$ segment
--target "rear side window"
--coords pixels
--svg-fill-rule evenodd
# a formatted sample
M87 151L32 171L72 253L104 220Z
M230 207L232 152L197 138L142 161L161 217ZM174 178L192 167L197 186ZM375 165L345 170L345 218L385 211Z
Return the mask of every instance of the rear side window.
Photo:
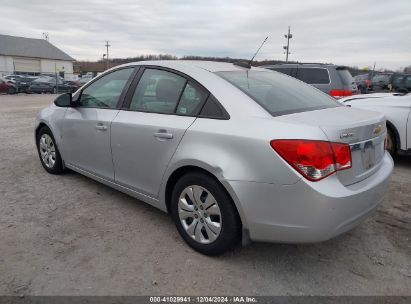
M186 79L176 74L167 71L154 69L146 69L139 82L135 91L130 105L130 109L139 111L172 114L175 110L186 83Z
M217 72L215 73L242 91L253 99L271 114L275 116L307 111L341 106L335 99L311 86L281 74L262 71L245 70L243 71L235 71Z
M228 114L217 101L214 97L214 96L210 95L203 107L201 111L199 116L202 117L208 118L223 119L229 119L229 115Z
M401 85L403 80L404 80L404 76L398 75L400 76L394 76L392 82L394 86L399 86Z
M327 70L323 68L299 68L297 78L309 84L329 84L330 82L329 75Z
M199 86L191 82L188 82L181 96L177 109L177 114L184 115L197 115L201 108L205 100L208 96L208 92Z

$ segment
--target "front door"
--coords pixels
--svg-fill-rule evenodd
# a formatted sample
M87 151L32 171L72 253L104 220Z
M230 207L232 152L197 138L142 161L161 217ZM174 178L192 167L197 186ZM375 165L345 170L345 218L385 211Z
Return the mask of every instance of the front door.
M118 105L134 68L126 68L117 70L105 75L89 85L82 91L78 101L78 106L68 109L65 115L63 128L62 147L62 151L65 163L107 179L114 180L114 169L112 160L110 143L111 123L118 113Z

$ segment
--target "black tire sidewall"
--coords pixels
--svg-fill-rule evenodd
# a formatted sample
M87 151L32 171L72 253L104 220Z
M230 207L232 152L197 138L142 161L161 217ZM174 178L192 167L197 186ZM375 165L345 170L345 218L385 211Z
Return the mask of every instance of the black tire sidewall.
M231 198L220 183L212 177L202 173L193 172L185 175L178 180L173 189L170 208L172 217L179 233L189 246L201 253L208 255L218 255L233 248L241 240L241 222L237 211ZM216 240L209 244L202 244L195 241L187 234L180 221L178 214L178 203L181 192L189 185L198 185L208 190L214 197L218 203L221 212L222 220L222 225L220 234Z
M54 137L52 133L49 128L45 127L42 127L39 131L37 135L36 140L37 149L40 161L43 167L48 173L55 174L61 174L63 171L62 159L60 154ZM48 135L52 138L56 153L56 160L54 166L51 168L47 167L44 163L41 156L40 147L40 142L39 144L40 139L43 134L47 134Z
M393 131L391 131L388 127L387 130L387 138L388 136L391 140L392 144L392 150L387 150L391 155L392 156L394 157L396 154L396 139Z

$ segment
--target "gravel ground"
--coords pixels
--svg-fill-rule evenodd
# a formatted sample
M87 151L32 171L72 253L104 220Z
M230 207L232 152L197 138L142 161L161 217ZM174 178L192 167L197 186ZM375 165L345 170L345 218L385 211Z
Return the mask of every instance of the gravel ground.
M311 245L291 245L255 243L218 257L207 257L194 252L183 243L168 215L148 205L73 172L58 176L48 175L39 162L33 138L33 125L36 112L54 99L54 95L0 95L0 295L9 295L224 295L411 295L411 157L401 157L396 160L395 170L387 197L377 213L352 231L327 242Z

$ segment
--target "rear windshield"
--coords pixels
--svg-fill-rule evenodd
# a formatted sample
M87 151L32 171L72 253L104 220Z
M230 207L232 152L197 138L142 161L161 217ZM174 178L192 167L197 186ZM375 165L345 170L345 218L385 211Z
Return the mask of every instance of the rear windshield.
M338 68L336 69L340 77L344 84L351 84L355 81L354 80L351 74L347 69L343 68Z
M221 77L242 91L253 99L270 113L271 115L276 116L294 113L341 106L335 99L311 86L295 79L282 74L268 71L261 71L245 70L243 71L231 71L215 72Z
M309 84L329 84L330 82L328 71L324 68L299 68L298 70L298 74L297 78Z

